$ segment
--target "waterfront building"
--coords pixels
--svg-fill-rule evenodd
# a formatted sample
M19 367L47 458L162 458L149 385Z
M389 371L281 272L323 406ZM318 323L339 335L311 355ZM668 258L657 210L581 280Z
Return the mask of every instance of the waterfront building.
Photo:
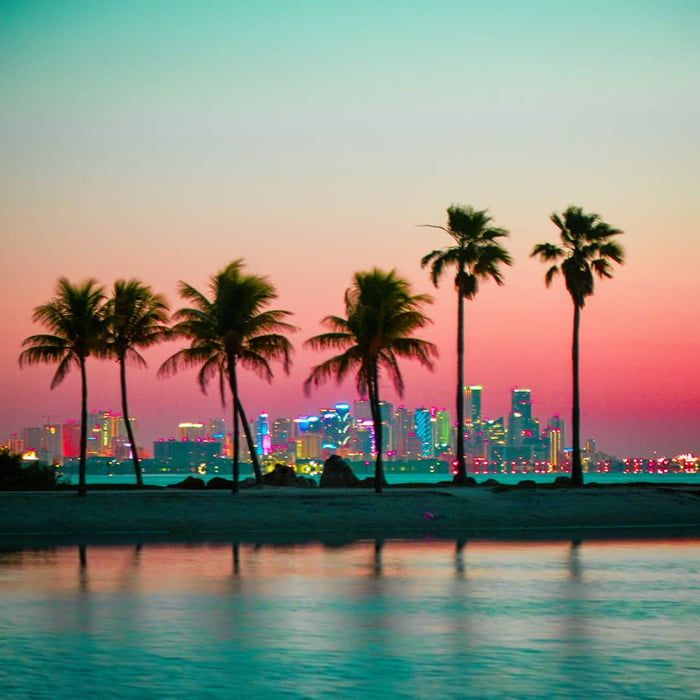
M203 423L195 422L180 422L178 426L179 437L180 441L192 441L204 439L206 431Z
M425 458L433 456L433 428L430 409L424 407L420 407L415 410L414 419L415 432L420 444L420 455Z
M261 413L256 420L255 424L256 444L256 451L258 456L266 456L270 454L271 448L271 440L269 422L267 413Z
M480 385L475 385L464 387L464 414L466 423L477 422L481 421L482 415L482 397L483 387Z

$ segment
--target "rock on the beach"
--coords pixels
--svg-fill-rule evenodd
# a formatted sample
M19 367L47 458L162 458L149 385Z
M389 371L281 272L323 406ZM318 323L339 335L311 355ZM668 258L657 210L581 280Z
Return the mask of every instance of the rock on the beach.
M293 467L283 464L276 464L272 470L262 475L264 485L281 486L295 486L296 473Z
M167 489L168 488L174 488L194 490L198 490L206 488L204 480L200 478L196 477L189 476L182 481L174 484L168 485Z
M360 485L360 481L351 468L344 460L337 455L331 455L325 462L320 481L320 488L337 488L352 487Z
M207 482L206 487L208 489L231 490L233 487L233 481L222 477L213 477Z

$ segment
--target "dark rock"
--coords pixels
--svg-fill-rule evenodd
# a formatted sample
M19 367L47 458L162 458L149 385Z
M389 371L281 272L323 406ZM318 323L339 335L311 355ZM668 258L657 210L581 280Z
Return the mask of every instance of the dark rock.
M475 478L468 476L463 480L460 479L459 475L455 475L453 478L452 485L455 486L465 486L469 487L478 485Z
M244 479L239 481L239 489L247 489L254 488L257 484L257 483L254 477L247 477Z
M222 477L213 477L207 482L206 487L207 489L222 490L231 490L233 487L233 481Z
M493 478L490 478L481 483L481 486L490 487L497 487L501 485L497 480Z
M313 478L309 477L300 476L296 476L294 485L298 487L307 488L314 488L317 486L316 482Z
M332 455L325 461L322 475L320 479L320 487L325 488L331 488L354 487L360 485L360 481L351 468L344 460L337 455Z
M168 485L168 488L173 488L193 490L201 490L206 488L205 482L202 478L189 476L182 481L174 484Z
M567 476L557 476L554 481L553 486L558 488L563 487L572 487L573 483L571 478Z
M533 480L529 480L525 479L527 480L521 480L516 486L516 488L521 489L535 489L536 487L536 482Z
M272 470L263 475L263 482L265 485L278 486L296 486L296 473L293 467L282 464L276 464Z

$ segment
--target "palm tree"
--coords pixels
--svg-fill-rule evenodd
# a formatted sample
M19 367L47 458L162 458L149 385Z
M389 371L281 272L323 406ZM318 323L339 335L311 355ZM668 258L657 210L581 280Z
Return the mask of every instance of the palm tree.
M473 300L478 291L479 280L493 279L499 286L504 284L500 265L512 265L512 258L497 240L509 235L508 231L491 225L491 218L486 210L476 210L471 207L450 206L447 211L448 217L448 226L424 225L445 231L453 238L454 244L434 250L423 257L421 261L422 267L430 266L431 279L436 287L448 267L456 270L455 283L457 294L457 384L456 392L457 432L457 472L453 482L462 485L467 483L464 438L464 299Z
M274 286L264 277L244 273L243 260L236 260L210 279L210 298L183 281L179 285L180 295L194 305L189 308L182 308L174 314L173 334L190 339L190 347L180 350L164 362L159 371L160 375L167 376L183 368L199 366L198 381L204 393L210 380L218 376L221 399L225 404L225 383L227 379L233 402L233 491L238 492L239 468L239 419L243 426L258 484L262 484L262 475L248 421L240 397L238 385L238 366L249 369L268 382L273 378L270 360L281 360L285 372L289 371L292 347L284 333L296 330L285 318L291 315L289 311L266 308L277 296Z
M79 495L84 496L86 491L87 413L87 385L86 362L89 355L104 355L105 327L103 303L105 299L103 288L93 278L75 286L65 278L59 278L54 296L49 302L34 308L33 321L46 327L51 333L30 336L23 341L24 349L19 356L20 367L29 364L58 364L51 385L51 390L61 384L73 365L79 366L81 377L81 417L79 475Z
M583 482L580 448L579 338L580 314L586 298L594 293L594 273L601 278L611 278L613 274L612 262L623 264L624 253L619 243L611 239L623 232L605 223L597 214L587 214L580 207L570 206L560 215L554 212L550 218L559 231L561 244L544 243L536 244L530 257L538 256L543 262L553 262L545 274L545 282L548 287L556 275L562 273L574 306L572 353L572 376L573 380L572 413L573 448L571 477L574 485L581 486Z
M381 494L384 481L382 454L382 424L379 393L379 371L385 369L399 395L403 394L404 384L397 358L415 359L432 370L431 357L437 356L437 348L431 343L411 337L415 330L425 327L430 321L422 312L422 307L433 300L427 295L412 295L409 283L392 270L388 272L375 268L370 271L355 273L352 284L345 293L346 317L328 316L321 322L331 331L311 338L304 344L315 350L343 350L341 354L332 357L313 368L305 383L305 390L308 395L312 386L318 386L334 376L339 383L351 372L355 372L358 392L361 396L368 396L374 428L375 458L375 491Z
M139 350L150 347L163 341L169 337L170 331L166 325L168 321L168 306L164 298L139 281L134 279L128 281L120 280L115 282L112 296L105 306L107 326L107 344L110 354L115 357L119 365L122 408L123 417L131 450L137 485L141 487L143 482L137 445L131 424L127 398L126 365L128 361L133 361L143 368L147 365Z

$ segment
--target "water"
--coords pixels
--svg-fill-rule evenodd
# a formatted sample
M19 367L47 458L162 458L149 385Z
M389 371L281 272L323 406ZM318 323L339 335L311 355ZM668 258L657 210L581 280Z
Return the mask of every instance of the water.
M28 550L0 553L0 687L4 698L88 696L130 698L193 697L327 698L564 697L691 698L700 694L700 540L518 544L493 542L362 542L337 549L325 546L139 545Z
M611 484L616 483L687 483L700 485L700 473L692 474L635 474L613 473L592 473L583 475L585 483ZM391 486L412 483L435 483L452 479L449 475L442 473L433 474L399 473L386 473L386 479ZM503 484L515 484L525 479L530 479L543 484L552 483L558 474L518 474L502 474L476 475L477 482L482 482L489 478L494 478ZM143 480L146 485L166 486L180 482L190 474L144 474ZM87 484L134 484L134 475L95 475L87 474ZM374 476L374 472L358 473L359 478ZM70 475L71 484L77 484L78 479L77 475ZM208 481L213 475L204 475L200 477ZM241 475L242 479L253 475L246 473ZM224 474L225 478L231 478L229 474Z

